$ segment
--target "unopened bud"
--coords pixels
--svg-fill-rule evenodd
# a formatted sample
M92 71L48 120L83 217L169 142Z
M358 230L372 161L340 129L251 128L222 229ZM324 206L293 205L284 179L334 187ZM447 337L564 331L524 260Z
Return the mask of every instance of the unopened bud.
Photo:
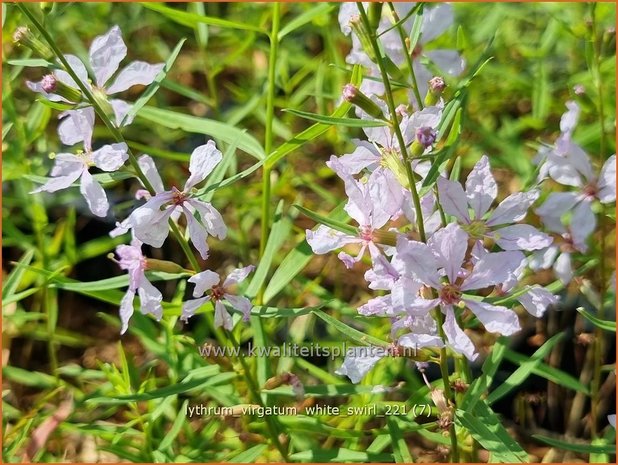
M361 109L371 117L384 120L385 118L381 108L372 100L355 86L352 84L346 84L343 89L342 93L343 99L355 105Z
M580 96L584 95L586 91L585 86L581 84L578 84L573 87L573 91L576 95Z
M56 89L57 81L54 75L52 74L48 74L43 77L41 82L42 88L45 92L50 93L54 93Z
M79 90L65 84L59 80L52 74L48 74L43 77L41 83L42 89L46 92L61 96L70 102L77 103L82 100L82 95Z
M54 4L53 2L40 2L40 7L44 14L45 13L46 14L51 12L53 8Z
M146 260L146 269L152 271L161 271L171 273L186 273L190 271L183 268L183 267L171 261L148 258Z
M435 130L431 127L425 126L426 127L421 127L416 130L415 136L416 140L423 148L427 148L433 145L436 140L437 135Z
M369 4L368 13L368 17L370 26L373 30L377 30L381 19L383 2L373 2Z
M349 25L352 30L357 36L361 44L363 50L370 60L375 62L376 58L368 31L366 31L362 22L360 16L356 15L351 17L349 21Z
M433 106L437 104L441 95L446 87L446 84L443 78L439 76L436 76L428 81L428 90L424 102L425 106Z
M15 31L13 35L13 42L21 46L25 46L29 48L38 56L45 59L49 59L55 55L49 47L36 37L32 33L28 27L20 26Z

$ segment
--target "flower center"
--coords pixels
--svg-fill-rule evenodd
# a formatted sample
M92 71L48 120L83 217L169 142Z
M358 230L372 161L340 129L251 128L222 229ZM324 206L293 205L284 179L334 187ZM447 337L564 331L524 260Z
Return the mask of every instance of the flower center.
M225 288L224 288L220 285L216 285L212 287L211 292L211 296L212 300L216 301L221 300L226 292Z
M359 237L363 240L367 242L371 242L374 240L373 229L369 226L361 226L359 229Z
M450 284L445 284L442 288L440 292L440 298L443 303L447 305L451 305L455 304L459 302L462 294L458 286Z
M572 237L570 234L567 233L562 235L563 241L560 245L560 250L565 253L574 253L576 250Z
M461 226L464 231L468 233L471 238L477 240L482 239L487 232L488 228L484 222L480 220L475 220L468 224L465 224Z
M187 198L186 194L175 187L172 187L172 203L179 206L183 204L186 200Z
M598 186L594 182L584 186L583 191L584 195L589 198L593 199L597 197L599 192Z

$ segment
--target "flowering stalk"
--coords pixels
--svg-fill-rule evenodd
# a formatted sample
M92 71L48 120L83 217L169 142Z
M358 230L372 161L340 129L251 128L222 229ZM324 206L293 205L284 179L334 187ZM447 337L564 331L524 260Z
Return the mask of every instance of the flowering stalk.
M408 46L409 42L406 39L402 25L398 24L396 28L399 34L407 64L410 72L410 76L412 80L413 87L413 91L418 104L421 111L424 106L420 94L416 77L413 66L413 62L411 52ZM400 20L392 2L387 2L395 23L399 23Z
M415 179L407 149L397 118L397 114L389 79L382 58L381 52L375 35L375 31L370 28L370 23L362 3L358 2L357 4L361 17L364 26L367 30L371 45L376 56L376 60L381 74L385 89L385 93L393 128L397 138L403 159L407 177L414 206L416 213L416 220L420 238L423 243L427 242L420 200L416 186ZM453 399L449 381L447 354L446 348L442 347L440 350L440 367L445 393L448 400ZM453 461L458 462L459 458L458 444L455 427L454 423L450 423L449 434L451 442L451 456ZM440 337L442 340L446 340L443 328L444 318L439 308L435 313Z
M67 72L79 87L85 98L87 99L101 119L110 131L116 142L122 143L126 143L125 139L120 131L113 123L90 90L82 81L72 68L62 53L49 33L39 22L23 4L15 4L21 11L32 23L42 35L56 56ZM191 251L186 241L172 220L170 219L169 223L173 233L194 270L197 271L200 269L199 263ZM150 182L143 172L135 156L129 148L127 148L130 163L139 179L152 196L156 193Z

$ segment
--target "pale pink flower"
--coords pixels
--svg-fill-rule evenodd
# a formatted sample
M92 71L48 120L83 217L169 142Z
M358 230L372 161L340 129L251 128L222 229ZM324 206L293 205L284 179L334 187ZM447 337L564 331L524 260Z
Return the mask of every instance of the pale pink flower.
M232 330L233 326L233 322L231 317L225 307L222 301L227 301L230 305L243 313L243 317L245 321L249 319L252 306L251 302L248 298L231 293L230 287L242 282L255 268L252 264L243 268L239 268L232 271L224 281L220 284L220 276L215 272L208 270L198 273L190 278L188 281L196 285L193 294L194 299L188 301L183 304L181 319L186 322L201 306L210 301L214 302L215 312L215 327L223 327L228 330ZM202 297L208 291L210 291L209 295Z

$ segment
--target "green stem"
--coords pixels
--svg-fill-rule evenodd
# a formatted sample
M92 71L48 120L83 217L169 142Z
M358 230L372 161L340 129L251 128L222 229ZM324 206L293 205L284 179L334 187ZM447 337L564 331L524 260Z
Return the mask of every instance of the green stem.
M17 3L16 5L22 12L32 23L47 42L67 73L71 76L95 111L99 116L109 130L117 143L127 143L120 131L109 118L105 112L97 102L88 86L85 85L77 75L68 62L50 34L24 5ZM155 195L156 193L152 185L141 169L135 156L127 145L127 152L129 157L129 161L138 178L151 195ZM194 268L197 273L200 269L199 265L186 241L175 224L172 231L184 252L187 258Z
M413 67L413 62L411 52L408 47L402 24L398 24L396 28L399 34L407 64L410 71L410 75L412 80L413 87L413 91L418 104L420 110L424 109L423 101L420 94L417 81ZM391 1L388 5L392 13L395 24L399 23L400 19Z
M607 136L605 129L605 112L604 91L601 72L601 48L602 36L598 35L596 15L596 4L592 3L591 8L591 37L593 48L593 57L591 70L597 90L598 100L598 111L601 134L600 135L600 150L599 157L601 166L605 163ZM601 367L603 363L604 343L604 331L595 327L593 356L594 360L593 367L593 374L591 382L591 399L597 399L601 384ZM599 286L600 302L598 316L604 319L604 306L606 290L606 264L605 215L605 208L602 208L599 224L600 238ZM593 403L591 407L591 438L596 438L598 434L598 417L597 404Z
M237 358L246 374L247 385L253 399L260 407L265 408L265 405L260 394L260 389L254 379L250 374L250 369L243 356L239 354ZM263 415L269 432L274 444L284 460L289 463L289 458L286 450L279 438L279 426L272 416L268 415ZM234 345L236 347L240 347L233 334L231 331L227 331L227 335Z
M276 77L276 69L279 40L278 35L280 26L281 8L280 3L276 2L273 5L273 14L271 31L269 36L270 42L269 64L267 82L266 107L265 135L264 142L264 151L267 157L272 150L273 138L274 102L276 87L275 83ZM262 195L261 218L261 232L259 252L260 259L262 258L270 232L271 176L271 167L264 165L262 172ZM262 285L257 296L257 303L261 304L263 299L264 285Z
M371 29L369 20L361 2L357 4L363 24L367 31L377 62L385 89L385 93L390 114L391 123L398 141L411 191L413 203L416 213L416 220L419 233L422 242L426 242L426 236L420 202L420 198L416 186L416 179L411 166L411 162L403 136L397 118L393 95L388 75L383 62L381 51L376 38L375 31Z
M427 240L424 227L424 221L421 208L419 195L415 183L415 177L413 173L409 157L403 136L397 120L394 101L389 79L382 58L381 52L375 35L375 31L370 28L370 24L362 3L357 4L363 24L367 31L381 74L385 89L385 93L390 113L391 122L396 135L404 162L414 206L416 213L417 226L419 231L419 235L422 242ZM440 352L440 367L446 398L454 401L452 394L448 372L448 355L446 349L442 348ZM456 432L454 422L450 427L451 452L452 460L458 463L459 459L459 453ZM438 326L442 340L446 340L443 328L443 316L439 308L435 313Z

